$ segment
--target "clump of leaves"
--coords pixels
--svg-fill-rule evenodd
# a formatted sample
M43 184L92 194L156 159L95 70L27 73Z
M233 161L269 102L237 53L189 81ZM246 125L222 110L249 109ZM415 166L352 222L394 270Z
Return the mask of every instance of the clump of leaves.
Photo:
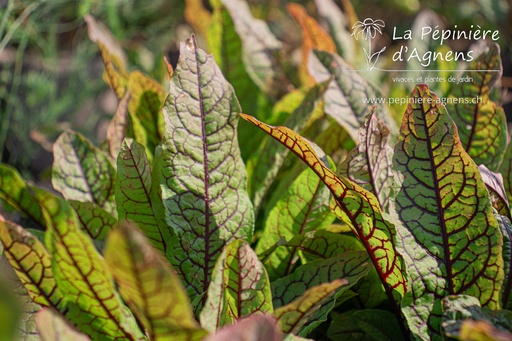
M242 63L215 60L198 46L194 35L180 45L180 57L175 68L169 65L170 88L167 94L159 84L138 71L130 72L106 31L87 18L91 37L99 46L105 64L105 78L120 100L107 134L107 140L98 148L75 131L64 132L54 145L53 186L61 196L26 183L12 167L0 166L0 197L33 224L34 228L24 228L5 217L0 218L0 240L7 260L36 307L37 314L22 311L19 325L25 337L34 333L34 319L42 340L76 338L93 340L299 340L305 336L320 340L377 339L377 340L468 338L473 332L492 338L511 337L512 261L510 256L512 229L507 195L510 195L511 151L504 144L485 144L488 138L506 135L502 110L488 95L497 79L486 77L488 69L501 69L499 49L490 44L475 62L482 70L472 89L486 100L472 107L455 106L450 112L426 85L415 86L398 129L387 108L370 108L360 98L376 96L380 90L350 69L336 47L345 46L342 41L321 45L312 38L334 39L297 5L289 7L291 13L308 36L304 46L307 63L300 66L304 87L278 101L270 86L277 72L266 73L280 59L274 54L279 45L261 20L254 19L244 1L226 0L213 2L213 13L198 11L205 16L198 29L224 32L230 40L219 44L216 34L206 40L219 51L216 59L239 55ZM254 107L243 108L253 115L243 114L240 103L250 103L251 96L260 96ZM470 110L475 114L475 125L468 126L464 120ZM231 82L252 90L236 95ZM457 125L464 124L469 133L464 135ZM202 5L190 0L188 6Z

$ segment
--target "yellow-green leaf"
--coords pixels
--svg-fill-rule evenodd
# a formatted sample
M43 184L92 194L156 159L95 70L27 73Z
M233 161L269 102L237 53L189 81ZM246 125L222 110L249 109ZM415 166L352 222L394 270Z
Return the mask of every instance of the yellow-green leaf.
M63 295L57 287L55 280L53 276L51 258L43 245L32 235L20 226L8 221L2 216L0 216L0 240L4 248L4 252L7 258L26 289L31 299L40 305L57 308L62 308L66 305L63 299Z
M110 230L112 230L117 222L118 221L107 212L95 204L90 202L82 202L70 200L69 203L75 211L81 230L85 232L93 241L103 241Z
M36 222L43 228L45 227L45 223L40 206L34 195L33 188L29 185L27 185L18 172L10 166L2 164L0 167L0 197L22 214Z
M142 323L151 340L199 340L207 334L202 331L194 318L189 299L178 275L162 254L157 251L143 235L132 226L126 223L121 223L118 229L114 230L109 236L104 251L106 262L118 285L121 296Z
M75 213L67 202L57 197L43 193L38 198L43 210L48 227L45 238L47 246L52 256L52 270L59 289L66 300L67 313L66 317L83 332L90 336L93 340L110 339L143 340L142 334L138 328L134 319L123 305L114 289L113 281L103 259L96 250L90 239L80 231Z
M306 324L312 316L328 298L334 295L335 291L342 286L347 285L349 281L342 279L338 279L331 282L318 285L309 289L301 296L290 303L277 309L274 313L274 316L280 321L283 333L298 333L304 324Z

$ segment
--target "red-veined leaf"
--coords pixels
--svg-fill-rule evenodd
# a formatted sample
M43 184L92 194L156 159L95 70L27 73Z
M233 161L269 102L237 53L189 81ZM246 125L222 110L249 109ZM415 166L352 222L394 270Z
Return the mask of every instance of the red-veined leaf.
M411 291L402 302L402 310L414 335L425 340L441 339L441 299L448 295L464 294L476 296L483 305L496 309L500 307L499 296L503 282L502 237L489 200L488 194L477 167L460 142L457 128L439 99L426 85L417 85L413 91L402 122L399 141L395 149L395 168L404 178L396 200L396 209L401 223L396 224L403 256L408 268Z

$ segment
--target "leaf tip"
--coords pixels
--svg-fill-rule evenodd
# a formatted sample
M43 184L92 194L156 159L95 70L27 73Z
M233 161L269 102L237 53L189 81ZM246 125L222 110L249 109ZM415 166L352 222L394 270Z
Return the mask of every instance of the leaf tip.
M188 38L185 42L185 47L191 52L195 52L197 48L196 37L195 39L195 34L192 33L190 38Z

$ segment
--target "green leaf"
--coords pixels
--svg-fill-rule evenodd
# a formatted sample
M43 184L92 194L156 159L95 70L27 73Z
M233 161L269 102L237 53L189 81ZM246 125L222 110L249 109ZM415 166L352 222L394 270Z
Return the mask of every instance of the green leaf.
M44 211L45 218L48 224L46 235L46 244L52 256L52 270L59 289L66 300L67 313L66 317L83 332L90 336L94 340L98 339L121 338L128 340L140 340L144 339L133 318L122 304L115 291L111 277L102 257L98 254L91 241L79 230L77 221L74 211L66 201L50 195L40 195L39 199Z
M505 309L512 310L512 223L510 219L506 216L500 215L495 212L495 216L500 228L503 238L503 248L504 272L505 278L504 283L502 289L502 307Z
M195 37L193 36L181 45L179 61L171 79L171 90L164 106L164 117L166 124L166 135L162 146L157 151L155 158L155 174L160 174L160 192L165 207L166 223L173 231L173 237L167 250L168 257L184 281L191 300L207 290L214 265L225 244L235 239L251 239L254 226L254 215L252 205L246 190L246 175L244 166L239 153L236 130L240 108L232 88L223 77L213 58L197 47Z
M480 56L470 63L468 67L470 71L466 71L462 76L471 78L472 82L460 82L454 86L447 100L446 107L456 124L462 145L477 164L483 164L493 171L497 170L502 161L507 142L507 129L506 118L502 107L491 101L489 97L492 88L501 77L502 69L499 44L491 43ZM456 103L451 100L456 100Z
M332 296L338 288L348 284L348 281L344 279L338 279L331 282L318 285L309 289L301 296L290 303L277 309L273 315L279 320L283 333L299 333L301 329L310 319L317 310Z
M130 74L127 85L127 88L131 95L128 107L129 111L129 115L131 122L135 140L145 146L151 155L153 155L155 148L160 142L164 134L164 123L161 108L165 98L165 94L161 85L152 79L144 75L140 71L135 71Z
M332 320L327 332L329 339L334 341L351 340L372 341L376 340L383 341L396 341L403 340L404 336L401 331L395 315L387 311L374 309L366 309L347 312L342 314L336 313L331 314Z
M293 239L286 243L282 243L278 246L289 247L294 247L303 252L304 258L308 261L319 259L325 259L340 255L349 251L359 251L364 250L363 244L355 237L351 235L338 233L322 230L318 230L294 237ZM371 267L368 274L357 283L352 289L357 292L358 300L367 308L377 307L387 299L385 291L379 276L375 268Z
M509 203L504 185L503 177L501 174L492 172L484 165L479 165L478 169L486 186L489 193L489 197L492 205L498 212L501 215L507 216L510 219L512 219Z
M347 151L349 151L356 147L355 143L346 130L346 129L341 126L337 123L331 120L329 127L321 133L318 136L315 140L316 144L328 155L330 156L336 165L339 165L348 155Z
M288 241L297 236L310 231L324 229L334 221L335 217L329 207L330 193L328 189L319 178L311 169L307 168L301 174L281 196L280 200L272 208L265 222L264 228L255 250L260 253L269 248L281 238ZM298 258L298 247L280 247L269 257L265 263L271 279L275 279L291 273Z
M361 304L361 306L367 309L376 308L380 306L384 302L388 300L387 294L380 278L379 274L376 270L375 267L371 267L368 274L357 283L352 289L356 293L357 297L357 302Z
M26 184L17 171L10 166L2 164L0 166L0 197L22 214L31 219L42 227L46 226L39 203L35 197L31 186Z
M248 74L255 84L265 93L273 97L278 87L276 83L276 62L273 54L282 48L281 42L273 35L265 21L254 18L247 3L239 0L220 0L223 5L229 13L233 22L236 32L240 38L242 45L242 61L246 69Z
M275 319L269 315L254 315L240 320L235 324L223 328L218 332L207 337L202 341L223 341L227 340L248 341L279 341L283 340L281 333L277 327Z
M20 226L6 220L0 215L0 240L4 248L4 253L33 301L39 305L57 308L63 308L65 304L63 300L63 296L57 287L53 274L52 269L51 257L39 240Z
M275 179L289 151L274 140L270 139L266 139L261 145L257 152L247 161L247 167L251 176L249 183L249 191L256 210L257 211L261 205L262 201L270 186ZM303 129L308 119L316 109L323 94L326 91L327 83L320 83L309 90L302 102L285 121L285 125L291 127L291 129L299 131Z
M493 311L481 307L478 299L474 297L466 295L460 295L445 297L442 302L444 314L443 315L442 325L443 331L446 336L458 338L462 340L508 340L512 339L512 312L507 310Z
M360 251L364 250L364 247L358 239L352 235L335 233L324 230L316 230L295 237L282 246L294 247L305 253L306 260L325 259L340 255L349 251Z
M235 90L242 109L250 112L259 117L267 117L270 110L270 103L267 96L256 84L247 73L246 68L243 62L241 63L244 53L241 38L235 30L235 25L229 11L226 8L221 1L212 1L213 13L209 31L207 36L210 49L226 80L232 85ZM242 124L238 128L239 137L240 137L242 157L246 160L258 147L265 135L261 134L254 135L251 139L245 139L244 137L251 133L248 130L250 126ZM243 3L244 10L249 11L246 7ZM245 14L250 16L250 11Z
M67 131L62 134L54 144L54 160L52 176L52 183L55 189L59 191L68 200L75 200L85 202L93 202L111 214L115 215L114 189L116 176L115 170L107 156L97 149L87 140L82 136L75 132Z
M300 334L302 337L322 322L327 319L327 314L333 309L337 299L341 294L352 286L363 277L367 275L369 268L367 252L359 251L352 251L327 259L313 261L299 267L292 274L277 280L272 283L272 294L274 306L276 309L284 306L292 302L305 294L307 290L315 286L342 278L348 282L338 289L334 295L327 302L323 301L323 306L310 317L308 324L304 326Z
M319 259L300 266L292 274L272 282L272 294L274 306L276 308L286 305L304 294L306 290L322 283L332 282L336 279L345 278L349 285L344 289L347 289L367 274L369 268L368 259L368 255L362 251L350 251L327 259Z
M267 272L255 253L247 242L240 240L236 240L227 245L218 259L214 270L205 305L200 315L201 324L207 331L214 332L224 326L232 324L238 319L255 314L273 313L272 299Z
M339 166L338 173L371 192L378 198L381 208L388 213L390 200L394 197L395 193L394 186L398 180L392 167L393 159L393 149L389 146L390 132L387 126L376 116L372 110L365 120L359 132L359 145L354 149L350 153L343 163Z
M393 242L395 232L393 226L384 220L377 200L374 195L354 184L350 180L337 176L330 169L326 167L306 140L296 133L285 127L273 127L257 120L249 115L241 114L242 117L255 125L289 148L293 152L311 168L312 168L331 191L337 202L335 213L352 228L358 237L363 243L375 266L383 283L387 286L386 291L390 300L392 295L402 296L405 291L405 279L402 267L402 259L395 250Z
M126 219L135 222L146 236L156 248L165 254L166 246L166 241L170 239L171 233L165 223L165 219L162 204L153 199L153 191L151 166L147 158L144 147L131 139L126 139L123 143L117 159L117 174L116 191L115 195L117 203L117 208L119 219Z
M103 241L110 230L112 230L117 223L117 221L114 217L94 203L88 202L82 202L70 200L69 203L75 211L81 230L85 232L93 241Z
M276 102L272 108L272 112L268 118L269 124L280 124L286 120L301 104L304 100L308 89L299 88L291 91L286 94ZM262 136L266 136L264 132Z
M199 340L207 334L200 329L194 318L189 299L179 277L167 261L150 243L141 233L127 223L121 223L118 229L114 230L109 236L105 248L105 260L118 285L121 296L141 322L151 340Z
M458 136L456 127L437 97L426 85L416 85L403 119L399 141L395 149L395 169L405 177L396 199L397 212L402 224L396 224L404 259L407 263L411 290L402 302L402 309L412 331L418 338L427 339L440 339L441 310L440 301L446 295L465 294L477 296L483 305L496 309L500 306L499 299L503 278L503 261L501 257L502 243L498 225L493 215L487 191L475 164L464 150Z
M338 123L347 130L354 141L358 141L359 128L364 122L365 118L371 111L372 106L364 102L362 98L376 98L381 97L374 87L367 82L364 78L339 56L333 53L314 50L314 55L319 59L309 63L309 72L314 77L317 82L322 82L334 77L325 93L323 98L325 102L324 109L326 114L330 116ZM394 121L383 105L376 108L376 114L388 127L393 136L397 129Z
M71 340L78 341L89 341L90 338L76 330L74 327L59 314L53 310L48 308L40 310L37 314L36 319L37 327L41 341L67 341Z

